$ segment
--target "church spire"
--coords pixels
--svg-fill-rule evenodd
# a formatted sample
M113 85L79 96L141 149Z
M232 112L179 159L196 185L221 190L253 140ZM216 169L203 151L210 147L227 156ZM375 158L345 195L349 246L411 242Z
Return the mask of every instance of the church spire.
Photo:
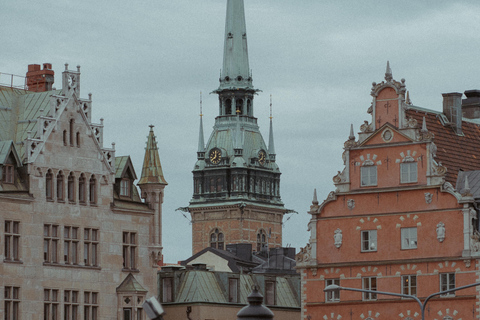
M150 131L148 137L141 177L137 185L148 184L157 184L168 185L164 178L157 145L156 138L153 131L153 125L150 125Z
M244 0L228 0L227 5L225 32L224 47L223 68L221 74L219 89L234 88L252 88L252 81L249 66L247 44L246 28L244 8Z
M271 161L275 161L275 153L274 140L273 131L273 127L272 104L272 95L270 95L270 120L269 139L268 150L269 156Z
M203 121L202 102L202 92L200 92L200 119L199 138L198 145L197 158L200 159L204 159L205 153L204 133L203 126Z

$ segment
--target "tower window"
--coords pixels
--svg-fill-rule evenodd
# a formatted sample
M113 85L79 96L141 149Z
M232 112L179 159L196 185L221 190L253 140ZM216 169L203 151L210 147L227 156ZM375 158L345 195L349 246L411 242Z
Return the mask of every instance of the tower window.
M46 191L46 196L47 200L52 200L53 198L53 175L51 170L49 169L46 175L46 187L45 185Z
M252 116L252 103L250 99L248 99L247 102L247 114L248 116Z
M56 182L57 184L57 190L56 188L57 196L57 201L64 201L64 176L62 172L63 171L60 171L57 176Z
M221 233L217 227L211 234L210 237L210 246L217 249L223 250L224 248L224 235L222 232Z
M79 202L81 203L85 203L86 201L85 188L86 190L86 179L83 173L82 173L79 179Z
M231 99L226 99L225 102L225 115L231 115L232 113L232 103Z
M236 102L236 112L241 115L242 113L243 115L243 99L237 99Z
M264 251L268 249L268 247L267 236L265 230L261 229L257 234L257 252Z

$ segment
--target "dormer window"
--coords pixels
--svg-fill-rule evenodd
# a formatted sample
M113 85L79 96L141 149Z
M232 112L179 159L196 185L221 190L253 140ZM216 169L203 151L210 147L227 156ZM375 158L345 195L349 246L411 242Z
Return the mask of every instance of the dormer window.
M122 179L120 182L120 196L124 196L129 197L130 195L130 187L131 183L129 179Z
M4 184L5 183L13 184L14 182L14 166L10 164L6 164L3 166L2 175Z

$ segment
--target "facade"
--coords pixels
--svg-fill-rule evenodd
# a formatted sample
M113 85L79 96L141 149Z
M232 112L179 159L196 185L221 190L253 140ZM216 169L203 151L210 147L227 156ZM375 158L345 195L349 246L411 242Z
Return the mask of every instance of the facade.
M344 146L343 160L346 167L333 178L336 187L320 205L315 195L309 212L312 216L309 226L311 234L309 242L296 257L298 270L302 278L302 319L397 319L402 320L421 319L419 304L411 299L341 290L326 293L322 290L329 285L413 295L423 300L431 294L478 282L480 278L479 263L478 186L480 123L479 119L468 119L461 116L478 117L480 105L479 91L465 91L467 98L462 101L462 93L443 94L443 113L413 105L409 98L404 79L395 81L388 63L384 81L373 84L371 92L373 100L368 112L372 117L371 122L365 121L357 138L352 131ZM480 294L474 287L459 291L442 294L428 302L424 319L480 319L479 305Z
M27 88L0 87L0 236L2 243L0 247L0 295L2 302L0 313L2 319L24 319L28 320L51 319L146 319L141 306L145 298L156 294L155 277L162 255L161 230L161 206L165 184L153 131L149 133L144 164L140 180L141 195L146 201L142 201L134 181L137 177L130 158L116 156L114 146L106 147L103 142L103 121L94 124L91 119L92 97L80 98L80 67L70 71L67 64L62 75L62 90L52 89L54 75L50 64L44 64L43 69L38 65L30 65L27 74Z
M229 244L225 250L208 247L182 262L180 266L163 266L158 274L159 294L158 298L166 312L164 316L165 320L174 319L223 320L237 319L236 315L247 303L247 298L255 286L264 298L264 303L274 314L276 319L298 319L300 315L300 277L295 270L295 248L271 248L269 255L262 255L266 252L256 253L252 251L252 245L247 243L240 244Z
M224 56L219 88L214 91L219 97L219 112L211 135L206 146L204 142L202 118L200 118L200 128L197 159L193 172L194 193L188 209L192 218L192 245L194 254L209 246L224 249L225 243L251 243L259 251L271 247L282 246L282 222L285 209L280 197L280 172L276 162L272 124L270 120L270 134L268 147L265 143L254 115L254 95L259 91L253 87L248 60L247 41L243 0L228 0L227 9Z

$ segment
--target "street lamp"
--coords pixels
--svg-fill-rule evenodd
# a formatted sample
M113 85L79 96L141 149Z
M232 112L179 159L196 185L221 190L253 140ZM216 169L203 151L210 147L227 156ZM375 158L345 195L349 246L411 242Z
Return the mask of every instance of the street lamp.
M441 295L472 287L480 285L480 282L479 282L447 290L431 294L425 299L423 303L419 298L413 295L402 294L389 292L385 292L372 290L344 287L332 284L325 287L324 292L330 292L338 290L354 291L358 292L367 293L380 294L400 297L413 299L413 300L417 301L420 307L421 311L421 319L424 320L425 313L425 309L426 305L431 298Z

